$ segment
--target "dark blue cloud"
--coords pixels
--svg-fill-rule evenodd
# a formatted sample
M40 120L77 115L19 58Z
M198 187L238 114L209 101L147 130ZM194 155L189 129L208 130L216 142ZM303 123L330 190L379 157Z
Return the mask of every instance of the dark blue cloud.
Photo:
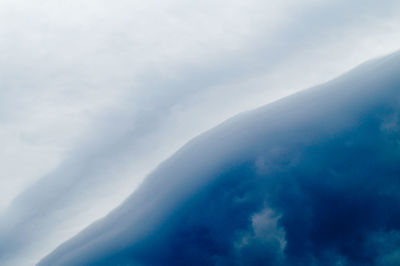
M400 122L400 55L394 54L365 64L332 82L294 95L260 109L242 114L193 140L155 170L141 187L122 205L105 218L97 222L44 258L39 265L282 265L398 265L400 261Z

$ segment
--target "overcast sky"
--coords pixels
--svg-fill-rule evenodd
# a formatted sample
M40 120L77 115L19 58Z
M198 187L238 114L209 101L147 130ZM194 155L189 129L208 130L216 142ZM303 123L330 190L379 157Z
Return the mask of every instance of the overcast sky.
M372 0L332 1L305 0L297 1L224 1L220 0L186 1L181 0L115 1L49 1L3 0L0 4L0 198L0 236L9 241L7 249L0 250L0 264L29 265L43 257L64 241L120 204L155 167L190 139L237 113L268 103L286 95L328 80L369 59L395 51L400 47L400 4L397 0L377 1Z

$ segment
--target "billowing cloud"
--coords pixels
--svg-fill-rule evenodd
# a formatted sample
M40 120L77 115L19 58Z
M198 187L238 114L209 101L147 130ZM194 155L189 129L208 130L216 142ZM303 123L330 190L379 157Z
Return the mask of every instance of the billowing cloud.
M368 62L354 70L326 84L293 95L259 109L244 113L194 139L156 169L134 193L119 207L44 258L39 265L301 265L395 265L399 263L400 217L400 196L399 192L400 154L398 122L400 111L399 77L400 57L399 53Z
M0 158L3 163L0 169L0 235L6 245L0 245L0 264L30 265L91 223L119 205L155 167L193 137L218 124L238 112L259 106L306 87L319 83L339 74L366 59L392 51L399 46L399 2L390 0L383 5L374 1L337 1L330 3L312 0L297 1L293 4L286 1L230 1L228 6L225 1L145 1L69 1L65 4L58 1L5 1L1 2L0 31L0 76Z

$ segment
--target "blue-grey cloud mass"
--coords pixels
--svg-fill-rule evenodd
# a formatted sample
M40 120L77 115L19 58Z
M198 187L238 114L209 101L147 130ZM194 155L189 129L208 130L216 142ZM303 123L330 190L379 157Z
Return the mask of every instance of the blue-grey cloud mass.
M262 106L302 90L333 79L365 61L391 53L400 48L400 1L340 0L332 1L310 0L285 1L277 0L230 0L145 0L70 0L66 1L56 0L1 0L0 8L0 266L33 266L60 245L115 209L144 182L160 170L154 170L192 139L239 113ZM221 146L234 141L226 130L218 150L205 144L204 152L196 153L197 161L205 165L202 169L194 168L185 177L186 183L172 194L183 195L188 188L198 191L200 178L216 179L214 168L225 173L230 165L236 168L252 149L261 138L246 142L245 135L254 136L261 128L251 125L239 143ZM280 223L283 213L267 207L252 215L251 222L256 235L271 234L282 251L287 247L285 230ZM271 155L261 153L253 162L261 172L273 171L269 156L280 158L289 152L282 143L271 148ZM290 125L279 112L270 118L268 127ZM152 212L146 219L160 224L145 201L142 206L135 206L135 212ZM158 188L148 193L173 207L179 199L159 196ZM393 131L398 123L395 115L384 127ZM243 235L235 244L241 246L255 237ZM318 105L323 109L332 99L322 97ZM176 168L187 171L195 164L191 161ZM311 122L319 112L310 112L307 122ZM225 168L220 165L222 157L230 162ZM302 108L293 106L301 118L302 112ZM237 163L227 159L239 155ZM332 126L340 120L336 115ZM294 139L299 134L290 131ZM279 137L270 132L271 139ZM202 171L209 174L197 177ZM295 161L297 153L289 158ZM247 248L249 253L257 249Z
M192 140L152 172L138 189L121 205L104 218L99 220L44 258L38 265L275 265L383 265L399 265L400 259L400 54L396 53L366 63L330 82L295 94L258 109L240 114Z

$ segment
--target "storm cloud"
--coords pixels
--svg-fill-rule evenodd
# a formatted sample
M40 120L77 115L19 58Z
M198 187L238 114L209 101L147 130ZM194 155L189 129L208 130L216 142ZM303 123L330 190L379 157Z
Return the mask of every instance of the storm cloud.
M126 1L50 1L3 0L0 6L0 147L0 265L33 265L56 247L117 207L138 187L155 168L193 138L240 112L258 107L293 93L331 79L364 61L397 50L400 44L400 3L394 0L381 3L373 0L335 1L302 0L298 1L191 1L172 0ZM271 216L271 227L277 227L276 237L282 239L283 232L278 225L279 214L265 210L254 216L255 223L265 216ZM264 165L263 159L257 159L258 165ZM277 114L275 124L281 120Z
M150 174L139 188L119 207L58 248L42 260L38 265L310 265L395 265L399 263L400 219L400 124L400 74L400 55L398 53L370 61L330 82L293 95L258 109L240 114L192 140Z

